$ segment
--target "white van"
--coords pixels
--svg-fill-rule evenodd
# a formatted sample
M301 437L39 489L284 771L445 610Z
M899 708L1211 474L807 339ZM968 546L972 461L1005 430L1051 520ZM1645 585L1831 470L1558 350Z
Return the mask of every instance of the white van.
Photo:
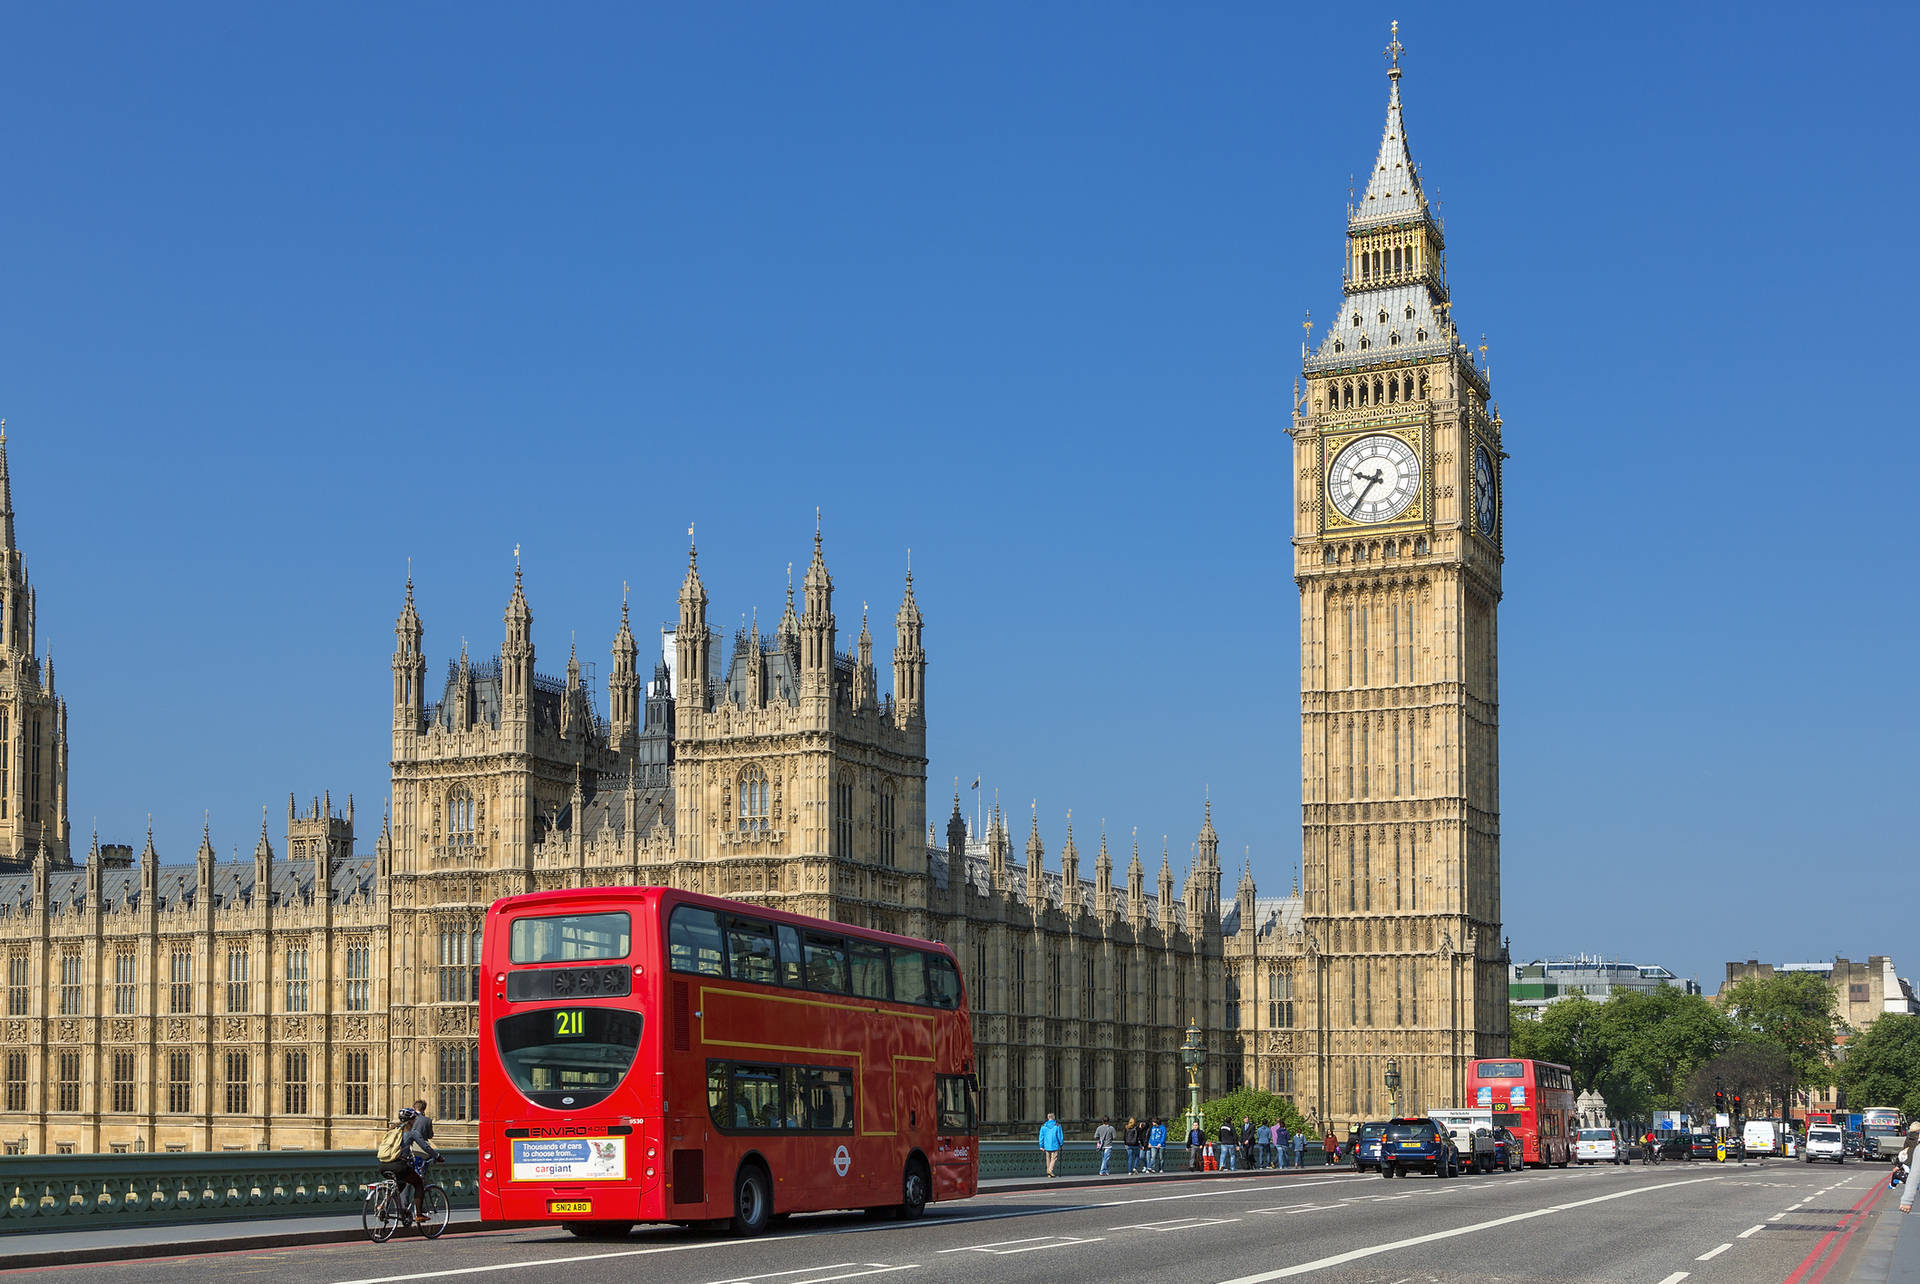
M1809 1164L1818 1159L1829 1159L1840 1165L1845 1161L1843 1128L1834 1124L1815 1124L1809 1127L1805 1149L1805 1159Z
M1744 1123L1742 1138L1748 1156L1772 1155L1779 1151L1778 1125L1775 1120L1749 1120Z
M1576 1161L1582 1165L1600 1162L1622 1164L1627 1162L1626 1147L1622 1144L1616 1131L1610 1128L1600 1129L1580 1129L1576 1141Z

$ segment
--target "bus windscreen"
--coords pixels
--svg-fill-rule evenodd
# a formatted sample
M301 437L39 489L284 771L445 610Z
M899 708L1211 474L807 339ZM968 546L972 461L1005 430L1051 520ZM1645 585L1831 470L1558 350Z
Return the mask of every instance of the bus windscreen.
M549 1108L577 1108L596 1104L607 1098L632 1067L639 1047L643 1020L641 1013L606 1007L556 1007L516 1013L495 1022L495 1043L501 1064L511 1081L532 1103Z

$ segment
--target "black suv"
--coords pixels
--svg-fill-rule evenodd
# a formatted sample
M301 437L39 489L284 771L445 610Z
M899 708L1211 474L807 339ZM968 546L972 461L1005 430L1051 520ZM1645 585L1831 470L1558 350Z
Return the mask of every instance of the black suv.
M1388 1123L1380 1142L1380 1168L1383 1177L1389 1178L1416 1170L1443 1178L1459 1175L1459 1157L1449 1133L1429 1118L1395 1118Z

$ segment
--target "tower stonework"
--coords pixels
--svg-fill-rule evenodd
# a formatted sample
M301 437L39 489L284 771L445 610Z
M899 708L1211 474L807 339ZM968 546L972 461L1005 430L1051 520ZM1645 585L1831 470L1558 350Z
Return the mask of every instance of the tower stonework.
M1295 993L1311 1046L1299 1050L1297 1092L1303 1103L1337 1124L1378 1116L1390 1107L1383 1077L1389 1056L1398 1059L1403 1111L1462 1104L1468 1062L1507 1049L1506 969L1500 931L1497 610L1501 595L1501 422L1484 369L1458 335L1445 271L1443 226L1430 207L1411 157L1400 100L1398 31L1388 50L1390 92L1383 138L1363 193L1349 208L1343 301L1304 363L1291 429L1295 474L1295 572L1301 606L1304 975Z
M41 857L55 870L72 867L67 798L67 705L55 692L53 660L38 649L37 593L30 583L25 558L17 543L4 425L0 420L0 869L25 870Z

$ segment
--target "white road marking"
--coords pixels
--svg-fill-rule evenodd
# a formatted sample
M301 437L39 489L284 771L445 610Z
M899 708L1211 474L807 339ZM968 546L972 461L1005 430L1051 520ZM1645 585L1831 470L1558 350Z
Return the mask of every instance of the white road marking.
M1767 1219L1768 1222L1774 1222L1779 1220L1785 1216L1785 1213L1776 1213Z
M713 1284L753 1284L757 1281L776 1280L791 1276L804 1276L808 1278L790 1281L790 1284L830 1284L835 1281L859 1278L894 1272L905 1269L917 1269L916 1265L891 1266L875 1263L842 1263L717 1281ZM837 1274L817 1274L822 1271L841 1271Z
M1040 1236L943 1250L938 1253L980 1252L995 1255L1008 1255L1099 1242L1105 1237Z
M1640 1187L1510 1215L1451 1229L1370 1246L1272 1271L1232 1279L1221 1284L1265 1284L1269 1281L1297 1276L1396 1250L1453 1238L1485 1230L1614 1200L1695 1184L1724 1180L1723 1176L1683 1180L1650 1187Z
M1764 1229L1764 1225L1756 1225L1740 1233L1736 1238L1743 1239L1749 1237L1758 1232Z
M1159 1232L1188 1229L1232 1223L1243 1219L1237 1217L1227 1218L1186 1217L1170 1219L1155 1222L1126 1225L1110 1228L1114 1231L1136 1229Z
M1723 1244L1696 1258L1697 1261L1708 1261L1727 1251L1733 1247L1732 1243L1723 1243Z
M1677 1284L1690 1276L1690 1272L1684 1271L1676 1271L1671 1274L1660 1282L1660 1284Z
M682 1252L705 1248L743 1246L750 1241L735 1241L730 1245L725 1242L703 1241L698 1243L681 1244L507 1263L381 1276L344 1281L338 1284L401 1284L406 1281L447 1278L540 1267L563 1266L582 1262Z

